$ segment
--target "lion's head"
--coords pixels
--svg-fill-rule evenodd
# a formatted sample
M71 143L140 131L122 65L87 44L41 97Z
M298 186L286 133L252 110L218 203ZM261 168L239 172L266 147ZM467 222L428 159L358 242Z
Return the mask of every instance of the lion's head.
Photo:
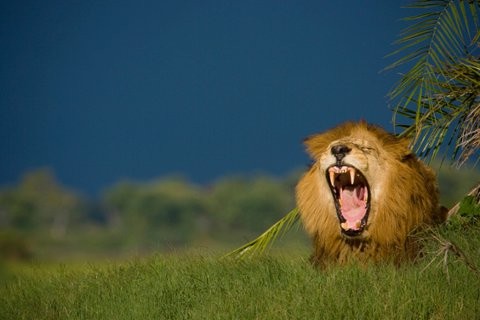
M307 232L313 237L315 247L314 262L324 263L330 260L345 262L354 257L363 261L372 260L376 261L391 258L398 260L414 254L413 246L408 240L409 233L423 224L429 224L442 219L438 204L438 192L435 177L432 170L419 161L409 148L409 141L390 134L378 127L361 122L359 123L346 123L324 133L312 136L305 141L306 147L314 162L310 169L301 179L297 186L296 194L302 220Z

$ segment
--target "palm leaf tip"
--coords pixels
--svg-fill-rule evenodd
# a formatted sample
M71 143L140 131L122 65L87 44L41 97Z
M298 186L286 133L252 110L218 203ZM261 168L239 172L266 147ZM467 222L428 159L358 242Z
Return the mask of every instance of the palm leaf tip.
M268 249L269 249L278 236L286 233L297 222L299 217L299 213L298 208L295 208L274 224L258 237L244 245L226 254L224 258L230 257L244 259L242 258L250 257L264 253Z

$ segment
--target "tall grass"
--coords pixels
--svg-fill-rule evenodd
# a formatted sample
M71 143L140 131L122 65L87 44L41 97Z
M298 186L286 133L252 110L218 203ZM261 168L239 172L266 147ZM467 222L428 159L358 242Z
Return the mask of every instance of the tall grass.
M0 319L474 319L480 315L480 277L459 257L432 240L427 243L425 257L418 263L397 267L390 265L332 267L324 271L315 270L309 265L307 255L276 255L245 260L221 259L214 255L160 255L141 260L100 265L87 265L80 268L60 267L53 268L29 267L20 272L15 279L0 287ZM480 265L480 240L478 228L455 228L438 234L441 238L455 236L456 244L473 265Z

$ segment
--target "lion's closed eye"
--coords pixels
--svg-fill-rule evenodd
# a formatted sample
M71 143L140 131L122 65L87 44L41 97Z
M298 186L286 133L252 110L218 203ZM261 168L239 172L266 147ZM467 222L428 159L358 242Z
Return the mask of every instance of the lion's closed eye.
M370 146L367 146L363 145L358 147L362 152L370 154L376 152L376 149L374 147Z

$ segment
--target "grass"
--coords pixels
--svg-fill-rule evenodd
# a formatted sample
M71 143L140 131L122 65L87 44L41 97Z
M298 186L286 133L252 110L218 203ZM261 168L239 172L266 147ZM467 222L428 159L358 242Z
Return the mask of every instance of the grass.
M441 239L450 239L455 242L427 240L425 257L419 262L398 267L390 265L332 267L325 271L314 270L308 262L308 254L302 253L286 255L278 252L269 256L245 260L219 259L220 254L182 254L160 255L128 261L86 265L42 266L23 266L14 270L12 278L0 285L0 319L478 319L480 312L480 277L474 266L480 266L480 228L454 224L435 235ZM452 247L461 251L459 256Z

